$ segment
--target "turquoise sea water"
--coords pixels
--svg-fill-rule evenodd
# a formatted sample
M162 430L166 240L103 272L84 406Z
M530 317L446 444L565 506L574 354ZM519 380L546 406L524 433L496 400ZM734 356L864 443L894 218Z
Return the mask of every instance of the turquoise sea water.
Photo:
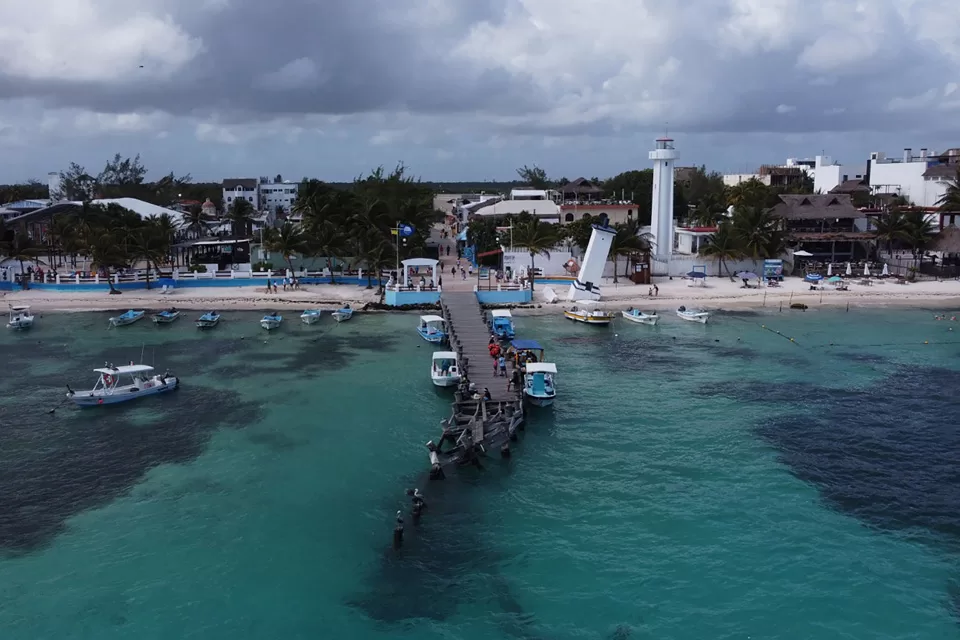
M268 334L256 326L260 313L231 313L215 331L199 332L186 319L160 329L146 322L107 331L105 314L45 315L30 333L0 333L0 549L0 638L442 638L446 639L665 638L960 638L960 437L957 433L960 324L933 320L934 311L860 311L721 314L707 327L664 317L662 326L585 327L557 318L517 318L519 336L540 339L561 372L558 403L549 410L530 409L527 428L510 461L496 460L430 484L423 442L437 436L450 399L428 382L430 347L416 336L414 315L367 315L337 327L327 318L308 328L290 313L280 331ZM183 387L171 395L100 409L54 408L66 387L90 385L92 367L138 359L183 376ZM403 490L414 485L424 491L430 508L397 552L391 548L392 514L409 508Z

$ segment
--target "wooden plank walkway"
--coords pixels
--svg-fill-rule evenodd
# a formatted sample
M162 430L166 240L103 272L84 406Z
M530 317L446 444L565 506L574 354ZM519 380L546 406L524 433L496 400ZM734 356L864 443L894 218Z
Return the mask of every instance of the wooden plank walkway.
M518 400L518 394L513 391L507 392L507 378L493 374L493 360L489 354L488 348L491 331L485 321L475 291L460 291L450 292L444 291L441 295L441 303L452 335L451 348L459 352L462 366L470 382L474 383L479 392L488 387L493 401L507 401ZM508 377L511 372L508 366Z

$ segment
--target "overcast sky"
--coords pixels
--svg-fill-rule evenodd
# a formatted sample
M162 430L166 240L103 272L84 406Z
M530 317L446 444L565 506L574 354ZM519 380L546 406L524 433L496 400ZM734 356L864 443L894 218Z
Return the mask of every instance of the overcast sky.
M378 165L403 161L425 180L512 179L517 166L537 163L554 177L601 176L650 165L646 152L665 129L676 139L682 165L702 164L727 172L754 170L758 164L825 153L846 162L861 161L871 149L899 155L903 147L940 149L960 145L960 9L955 0L409 0L1 0L0 5L0 183L44 176L75 161L97 171L114 152L140 156L153 173L192 173L196 179L265 175L345 180Z

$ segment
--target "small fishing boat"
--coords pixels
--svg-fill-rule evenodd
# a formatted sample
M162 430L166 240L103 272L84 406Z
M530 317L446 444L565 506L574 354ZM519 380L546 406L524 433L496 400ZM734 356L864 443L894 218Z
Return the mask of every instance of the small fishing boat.
M525 367L523 394L534 406L548 406L554 403L556 395L554 380L557 370L556 365L552 363L540 362L536 363L528 363Z
M611 322L614 315L602 309L596 308L595 303L591 301L576 301L575 306L568 310L564 310L564 316L569 319L574 321L592 325L608 326Z
M445 319L440 316L434 315L420 316L417 330L421 337L428 342L436 344L443 343L446 339L446 324Z
M110 326L115 327L130 325L144 317L145 313L144 311L128 310L119 316L111 317L109 321Z
M685 306L680 306L677 311L677 314L680 318L688 321L706 324L710 315L708 312L700 310L687 310Z
M179 310L173 309L165 310L153 315L152 317L154 324L168 324L174 322L180 317L181 313Z
M434 385L440 387L454 387L460 383L461 375L458 364L458 358L457 353L450 351L433 352L431 367L431 378Z
M499 339L509 340L514 338L515 334L514 324L513 326L511 311L504 309L496 309L491 312L492 320L492 331Z
M272 330L278 328L281 324L282 320L282 316L278 314L267 314L261 319L260 323L261 327L267 330Z
M319 321L321 316L321 310L310 309L312 310L306 310L299 316L303 324L311 325Z
M7 324L7 328L18 329L29 329L33 324L34 320L34 316L30 311L30 305L9 305L9 320Z
M656 325L661 317L657 315L655 311L651 314L647 314L637 309L631 308L628 309L621 312L623 318L631 322L649 325Z
M507 359L512 360L517 367L522 367L528 363L543 362L545 355L545 349L536 340L520 339L516 339L511 342L506 354Z
M212 328L217 326L220 320L220 314L214 311L213 311L202 314L197 320L195 325L199 328Z
M336 322L340 323L351 319L353 314L353 310L348 303L343 307L332 313L332 316Z
M154 367L145 365L132 364L121 366L106 365L102 368L93 370L100 375L92 390L85 392L75 392L68 386L67 398L78 406L84 407L120 403L144 396L171 391L178 387L179 379L166 373L161 375L153 374ZM129 377L128 383L120 379L124 377Z

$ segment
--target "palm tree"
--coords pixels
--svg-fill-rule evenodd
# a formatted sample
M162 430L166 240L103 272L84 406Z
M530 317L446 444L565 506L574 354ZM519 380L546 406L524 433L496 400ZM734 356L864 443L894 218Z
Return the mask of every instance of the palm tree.
M530 277L531 293L534 289L535 271L535 255L543 255L549 259L549 251L555 247L559 241L559 234L555 225L543 223L538 218L532 218L514 225L514 245L525 247L531 256L530 271Z
M619 256L627 256L639 253L650 252L652 235L648 233L641 234L639 223L632 219L624 223L618 223L614 225L615 232L609 251L614 263L614 271L613 282L618 283L617 265Z
M915 263L919 263L922 256L922 249L931 241L936 230L934 224L928 216L928 215L922 212L909 212L904 214L905 224L905 228L903 232L902 238L911 248L913 252Z
M953 180L950 181L944 194L936 203L941 214L951 214L951 224L953 224L953 215L960 215L960 165L958 165L956 175Z
M391 265L395 257L395 250L394 246L375 230L369 230L370 238L365 244L364 250L357 255L363 260L367 270L367 289L372 289L372 274L377 272L378 288L382 287L380 275L382 269Z
M234 237L250 237L252 234L252 225L255 214L253 206L249 201L237 197L228 209L227 216L231 223L231 232Z
M36 261L40 251L38 247L33 242L31 238L25 234L17 232L9 242L5 244L4 248L9 259L18 261L20 266L21 284L24 289L28 288L28 283L24 266L24 261Z
M723 222L718 225L717 231L709 236L705 245L700 246L699 255L710 257L718 261L718 272L722 271L727 260L739 260L743 255L739 237L730 222Z
M898 208L894 207L886 211L873 222L876 232L875 240L878 244L883 243L886 247L888 254L892 254L892 249L894 241L904 240L908 232L908 224L904 215Z
M106 276L111 294L117 294L122 293L114 287L110 274L110 268L124 264L127 257L116 233L104 227L96 227L90 230L85 251L91 261L91 266L102 274Z
M187 231L194 233L195 237L199 238L205 228L205 224L208 220L207 216L200 205L193 205L184 215L184 224Z
M733 231L737 238L737 243L743 255L752 259L756 265L757 260L776 256L782 252L783 236L780 226L780 220L767 210L762 207L739 207L735 210L733 220Z
M308 251L308 239L300 225L287 221L279 230L274 228L267 229L264 235L264 246L268 251L280 253L286 261L291 273L293 272L292 256L296 254L303 255Z
M141 260L147 263L146 280L146 288L150 290L150 268L156 269L159 264L167 261L170 245L170 236L162 222L157 219L151 219L133 233L130 240L129 249L129 258L132 263Z

